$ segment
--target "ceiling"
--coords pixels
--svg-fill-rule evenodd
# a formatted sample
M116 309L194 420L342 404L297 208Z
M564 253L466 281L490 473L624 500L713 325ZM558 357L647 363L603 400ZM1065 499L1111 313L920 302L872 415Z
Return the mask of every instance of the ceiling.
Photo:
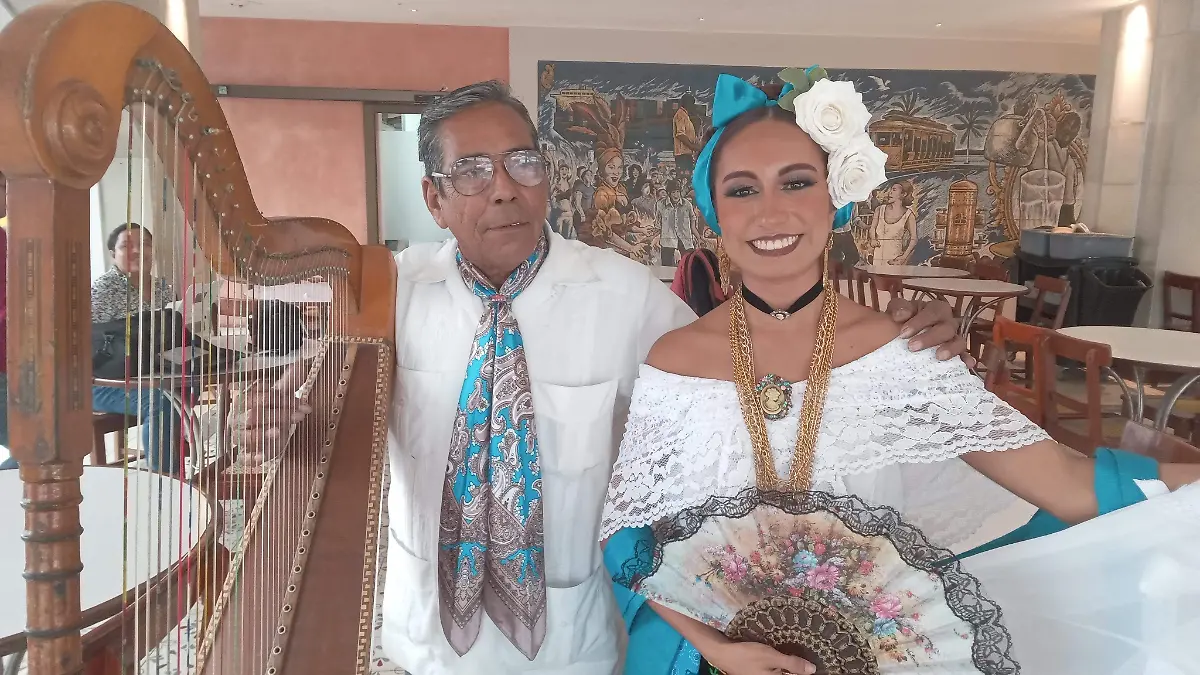
M1098 43L1101 15L1106 10L1130 4L1132 0L745 0L606 0L597 3L585 0L200 0L202 15L215 16L526 27L828 35L881 37L940 38Z
M800 35L1062 42L1093 44L1098 42L1102 12L1131 4L1136 0L637 0L357 0L199 0L204 16L495 26ZM38 0L0 0L19 9L37 4Z

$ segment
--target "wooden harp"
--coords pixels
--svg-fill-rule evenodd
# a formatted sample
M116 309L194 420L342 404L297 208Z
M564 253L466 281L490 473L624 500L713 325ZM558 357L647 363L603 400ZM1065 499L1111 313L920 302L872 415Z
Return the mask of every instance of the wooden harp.
M266 219L257 208L222 110L205 76L183 45L152 16L121 2L47 3L21 13L0 34L0 171L8 177L8 359L11 450L20 467L7 473L24 511L24 577L26 618L20 634L0 635L0 655L24 651L30 675L135 673L282 674L366 673L374 615L386 430L394 359L395 263L387 248L361 245L345 227L321 218ZM125 334L114 337L125 375L98 378L97 313L112 312L115 285L127 284ZM130 268L132 228L109 252L97 232L93 186L100 184L122 221L139 223L137 270ZM98 407L113 394L125 397L125 410L105 413L126 427L130 447L96 448ZM257 425L236 437L227 431L251 411ZM302 402L313 409L302 421L287 413ZM109 257L124 277L101 277ZM95 514L115 514L116 525Z

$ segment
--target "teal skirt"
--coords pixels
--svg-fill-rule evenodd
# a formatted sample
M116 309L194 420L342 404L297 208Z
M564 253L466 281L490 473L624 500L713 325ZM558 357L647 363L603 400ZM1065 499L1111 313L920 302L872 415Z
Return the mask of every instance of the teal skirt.
M625 666L625 675L699 675L702 660L698 651L646 604L646 599L630 589L632 579L651 570L653 562L654 537L649 527L621 529L609 539L604 552L604 561L613 581L614 592L629 636ZM1145 497L1135 480L1158 480L1158 463L1146 457L1112 449L1100 449L1096 451L1095 488L1100 515L1143 501ZM991 542L960 555L961 559L1007 545L1038 538L1066 529L1068 525L1047 512L1039 511L1025 525Z

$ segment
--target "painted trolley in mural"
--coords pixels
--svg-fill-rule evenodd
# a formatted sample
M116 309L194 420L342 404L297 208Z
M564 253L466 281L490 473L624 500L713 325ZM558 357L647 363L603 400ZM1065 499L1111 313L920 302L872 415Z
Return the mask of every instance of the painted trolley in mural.
M868 202L858 203L850 231L838 236L835 251L847 263L963 266L982 258L1010 258L1014 253L1021 230L1075 222L1079 218L1094 88L1094 76L980 71L828 70L832 78L854 81L873 117L868 129L875 144L887 154L888 180ZM710 108L717 75L723 71L754 82L773 82L780 68L577 62L540 62L538 118L544 150L553 166L552 226L564 236L611 249L648 265L673 267L686 250L715 246L715 239L692 202L691 173L710 124Z

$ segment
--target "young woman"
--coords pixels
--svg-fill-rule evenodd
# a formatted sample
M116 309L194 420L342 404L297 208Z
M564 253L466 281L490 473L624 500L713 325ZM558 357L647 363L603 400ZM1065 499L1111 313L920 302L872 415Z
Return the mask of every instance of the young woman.
M816 672L812 663L759 644L732 641L718 629L720 610L696 606L705 582L682 573L667 583L656 577L663 549L650 527L694 517L701 504L735 503L747 492L796 488L859 497L866 503L893 508L937 546L960 554L1007 531L1041 509L1033 525L1049 520L1074 525L1129 504L1127 509L1061 533L980 554L962 562L1003 610L1017 658L1027 674L1112 673L1157 658L1180 668L1194 667L1194 656L1181 652L1185 626L1200 619L1196 605L1173 604L1153 636L1146 637L1143 562L1147 553L1168 554L1159 579L1177 601L1197 591L1170 585L1200 572L1200 487L1200 466L1161 465L1107 450L1087 458L1063 446L993 395L961 362L937 362L930 352L911 352L888 316L828 294L823 278L833 230L851 220L853 206L884 182L884 158L866 136L867 111L850 83L825 80L822 71L810 69L801 76L803 93L774 97L732 76L719 77L714 105L714 131L697 162L693 183L698 205L743 283L730 300L688 326L663 336L651 351L633 394L629 420L610 488L601 534L630 636L626 673L653 675L697 672L701 662L730 675ZM1143 498L1132 479L1148 480L1180 492L1132 506ZM882 608L876 632L896 629ZM733 571L743 574L756 563L751 552ZM1120 626L1114 612L1134 623ZM1116 571L1108 560L1126 561Z

